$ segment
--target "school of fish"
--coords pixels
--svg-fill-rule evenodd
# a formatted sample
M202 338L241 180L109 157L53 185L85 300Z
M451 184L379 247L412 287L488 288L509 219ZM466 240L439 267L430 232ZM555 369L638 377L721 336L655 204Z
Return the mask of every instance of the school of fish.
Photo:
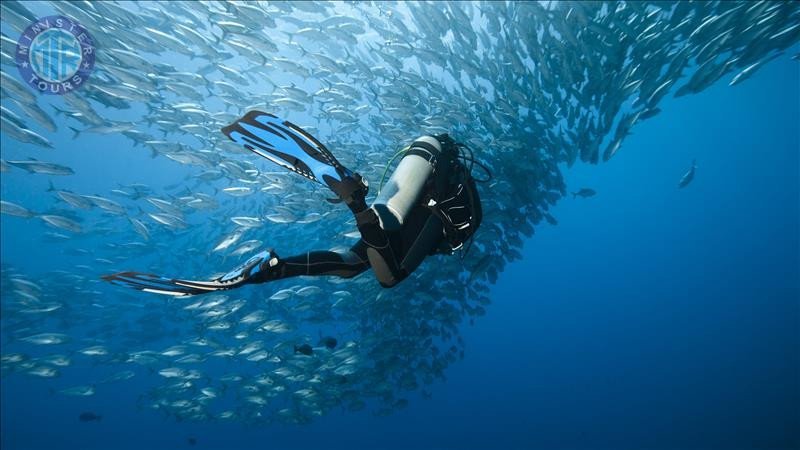
M662 98L698 93L717 82L739 85L772 59L789 56L800 39L800 3L776 1L653 2L194 2L41 2L35 11L29 2L2 1L2 221L30 221L32 230L42 230L33 242L69 259L69 265L27 274L5 259L0 273L2 378L24 376L48 379L57 394L85 398L147 376L156 386L139 394L139 405L180 420L306 423L335 409L389 414L406 406L415 391L431 397L434 383L445 379L447 367L465 354L459 329L487 311L490 287L541 222L557 224L548 209L568 193L561 171L579 161L594 164L614 158L637 123L657 117ZM382 289L369 272L353 279L301 278L248 287L231 293L168 300L103 284L100 275L131 269L190 279L213 278L266 246L284 255L351 245L359 237L348 209L325 201L332 194L237 147L219 130L252 108L268 111L295 122L324 142L344 164L376 184L393 153L420 135L447 132L470 147L492 174L490 183L479 185L484 218L470 252L465 257L436 255L394 290ZM97 43L96 66L87 83L64 96L41 96L20 80L14 58L18 35L36 18L57 13L80 21ZM168 185L137 182L102 190L75 191L58 186L66 179L103 177L70 167L88 140L119 146L106 165L125 152L152 157L153 171L174 170L182 176ZM22 198L7 198L6 179L38 185L48 207L31 206ZM94 364L98 377L76 386L59 384L60 373ZM573 187L573 196L590 197L593 189Z

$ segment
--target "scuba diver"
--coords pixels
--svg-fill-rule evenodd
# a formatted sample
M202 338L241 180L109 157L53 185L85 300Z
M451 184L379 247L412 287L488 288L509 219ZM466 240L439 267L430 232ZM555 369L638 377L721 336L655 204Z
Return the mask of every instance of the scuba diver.
M358 174L344 167L322 143L296 125L265 112L251 110L243 117L222 129L224 134L247 149L309 179L327 185L339 198L330 201L343 203L353 212L361 239L346 252L310 251L300 255L283 258L271 249L260 252L226 274L209 281L195 281L169 278L137 272L123 272L101 277L107 281L147 292L177 296L194 295L303 275L329 275L351 278L371 268L382 287L393 287L412 273L428 255L440 253L453 254L460 249L464 255L483 216L475 181L488 181L472 177L473 166L478 165L491 176L487 168L475 160L469 148L455 141L446 134L419 137L388 162L403 156L387 183L379 192L372 206L367 205L368 182Z

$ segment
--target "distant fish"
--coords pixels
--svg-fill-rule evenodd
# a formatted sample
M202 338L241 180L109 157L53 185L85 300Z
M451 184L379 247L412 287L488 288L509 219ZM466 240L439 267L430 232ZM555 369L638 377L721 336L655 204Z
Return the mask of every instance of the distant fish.
M295 345L294 348L294 353L297 354L299 353L304 355L309 356L313 354L313 348L308 344L303 344L301 345Z
M82 130L77 129L73 127L67 127L72 130L73 134L72 138L74 139L80 136L81 133L87 132L101 134L118 134L122 132L131 130L135 127L135 123L119 123L112 125L105 125L95 126Z
M128 217L129 221L133 227L134 231L139 235L146 241L150 239L149 231L147 227L141 220L134 218Z
M12 138L20 142L34 144L46 148L53 148L53 144L47 139L31 130L21 126L10 116L3 115L0 118L2 132Z
M327 348L332 350L333 349L337 346L338 342L334 337L329 336L321 337L320 344L325 346Z
M243 234L240 230L229 235L222 239L218 245L211 251L218 252L227 249L235 243L241 238Z
M782 55L784 52L779 52L767 58L758 61L750 65L744 69L739 73L730 81L729 85L732 86L740 83L751 77L758 69L770 61Z
M81 195L73 193L69 191L63 190L57 190L51 180L49 189L47 189L47 192L54 192L62 200L71 206L81 209L89 209L93 206L92 202L85 198Z
M300 296L301 297L306 297L319 294L323 292L322 288L321 288L317 286L306 286L296 291L296 295Z
M231 221L240 226L247 228L258 227L262 225L263 223L261 219L256 217L245 217L241 216L239 217L231 217Z
M576 192L572 192L573 198L577 198L575 197L580 196L583 198L587 198L596 195L596 191L590 188L581 188L580 190Z
M42 358L40 360L48 364L60 367L66 367L71 365L71 360L68 356L59 354L50 355Z
M0 200L0 214L4 214L26 218L34 217L35 213L22 206L13 203L8 201Z
M129 370L125 370L116 373L104 379L99 382L100 384L109 383L113 382L126 380L134 377L135 373Z
M88 347L78 351L80 353L87 356L104 356L109 354L108 349L100 345Z
M101 421L103 417L92 412L84 412L79 415L79 420L82 422Z
M95 390L94 386L87 385L85 386L76 386L71 388L63 389L59 391L62 394L70 396L91 396L95 394Z
M44 366L34 366L26 372L30 375L36 376L44 378L50 378L57 377L59 374L58 370L50 367Z
M236 197L246 196L253 193L253 189L249 187L242 187L236 186L238 187L229 187L222 190L223 193Z
M39 345L50 345L61 344L67 342L69 338L67 335L59 333L42 333L22 338L21 340L32 344Z
M17 167L32 173L54 175L72 175L74 172L71 168L53 163L42 162L31 158L30 160L6 161L7 164Z
M171 229L183 229L187 227L187 224L179 217L165 213L147 213L151 218L157 222Z
M42 215L38 217L43 220L47 224L56 228L62 229L73 232L78 233L82 232L81 226L76 222L68 218L62 216L54 215Z
M94 195L82 195L82 197L88 200L93 204L98 207L104 210L113 214L120 215L124 215L126 211L124 207L118 203L100 196Z
M258 240L250 240L241 244L237 249L230 253L230 256L240 256L249 253L258 248L262 245L262 241Z
M678 184L678 188L683 188L689 185L693 180L695 175L695 171L697 167L696 164L696 160L692 160L692 165L688 171L683 175Z

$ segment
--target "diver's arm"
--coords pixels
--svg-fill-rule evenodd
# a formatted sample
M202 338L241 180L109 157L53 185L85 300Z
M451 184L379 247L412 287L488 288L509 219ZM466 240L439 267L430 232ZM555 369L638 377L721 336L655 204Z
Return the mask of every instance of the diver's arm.
M410 230L407 225L410 216L417 207L425 189L429 189L428 182L437 166L436 161L443 158L442 144L439 139L452 141L446 134L439 137L421 136L405 149L403 157L386 184L378 194L372 207L367 207L365 200L366 191L358 189L359 183L349 182L348 189L334 190L347 204L355 216L357 225L363 240L367 245L367 257L379 283L385 287L392 287L407 277L419 264L441 238L441 223L437 230L435 222L418 230ZM397 245L398 241L412 243L407 248L415 250L411 260L402 245ZM447 168L448 164L439 164L439 172ZM447 179L440 175L437 179ZM339 187L335 185L331 189Z

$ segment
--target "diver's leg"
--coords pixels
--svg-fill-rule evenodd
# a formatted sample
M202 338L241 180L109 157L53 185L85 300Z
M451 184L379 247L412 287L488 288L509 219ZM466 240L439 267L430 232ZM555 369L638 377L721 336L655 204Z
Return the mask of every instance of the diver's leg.
M434 160L442 153L442 145L436 137L422 136L412 143L407 155L401 161L388 183L393 189L387 191L382 201L376 201L376 205L370 208L366 203L368 185L360 175L344 168L339 179L334 179L326 175L322 176L328 185L348 207L353 213L363 241L368 247L366 251L368 259L380 283L385 287L390 287L407 277L409 272L419 264L419 254L409 260L411 269L406 268L402 262L403 255L399 255L393 247L390 236L403 230L402 224L415 204L435 166ZM384 214L379 213L377 208L382 206ZM386 226L393 226L392 232L387 231Z
M406 277L407 273L402 268L399 259L392 246L389 234L383 229L377 213L374 208L368 207L366 203L367 185L357 173L352 177L344 177L341 183L329 183L331 188L349 208L355 216L357 227L361 235L361 240L365 245L366 258L373 269L379 282L385 287L390 287Z
M261 283L275 280L304 275L317 276L331 275L346 278L352 278L369 268L366 252L367 245L363 241L359 242L346 252L322 251L312 251L302 254L285 258L280 258L275 267L254 274L251 278L251 283Z
M357 227L362 237L360 244L364 243L365 254L376 253L380 255L380 259L385 260L385 269L399 276L401 272L398 258L394 254L388 234L381 226L376 210L367 206L366 197L368 190L368 185L358 173L350 172L350 175L343 177L341 181L327 180L330 187L348 207L355 216ZM368 258L371 263L373 258ZM377 268L382 271L383 267Z
M125 286L142 291L175 296L195 295L237 288L250 283L253 276L273 270L279 263L277 255L271 249L257 253L245 262L222 276L212 280L202 281L169 278L157 275L137 272L124 272L103 276L101 278L114 284Z
M176 296L195 295L237 288L247 284L262 283L302 275L332 275L348 278L356 276L369 268L366 252L367 245L360 241L347 252L316 251L283 259L278 257L274 251L269 250L258 253L239 266L222 276L208 281L198 281L168 278L156 275L136 272L122 272L101 277L108 282L147 292Z
M357 226L363 241L367 246L366 250L367 258L380 284L385 287L390 287L405 278L408 274L402 267L393 247L389 234L382 228L377 214L373 208L367 208L355 214Z

